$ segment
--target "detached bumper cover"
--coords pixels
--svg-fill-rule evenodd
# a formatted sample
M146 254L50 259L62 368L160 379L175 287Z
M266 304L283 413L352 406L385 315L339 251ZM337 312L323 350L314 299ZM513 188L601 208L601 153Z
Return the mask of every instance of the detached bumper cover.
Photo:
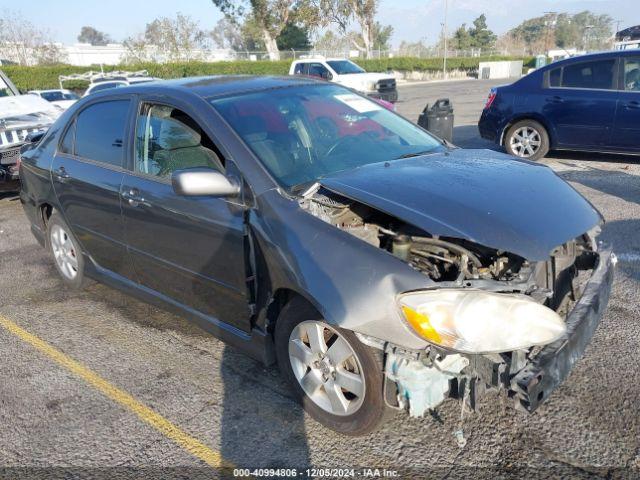
M532 413L568 375L576 362L581 358L597 327L602 317L608 302L613 280L615 257L610 248L599 251L598 263L592 276L585 288L583 294L567 318L567 333L565 337L543 348L535 358L527 363L511 380L511 389L516 395L516 406Z

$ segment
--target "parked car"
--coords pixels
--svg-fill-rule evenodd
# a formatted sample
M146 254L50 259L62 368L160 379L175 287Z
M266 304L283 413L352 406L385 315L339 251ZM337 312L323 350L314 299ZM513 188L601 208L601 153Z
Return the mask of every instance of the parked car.
M481 136L504 146L508 153L535 161L545 156L549 150L573 150L633 154L640 154L640 52L630 50L609 52L575 57L553 63L530 74L510 85L492 89L490 93L478 125Z
M224 77L174 80L105 91L84 98L65 112L37 146L23 154L21 200L35 237L49 251L66 289L80 288L89 277L192 319L210 332L265 363L276 362L306 410L326 426L349 435L365 434L380 424L388 407L420 416L451 396L473 405L484 386L508 392L518 407L531 412L560 384L583 353L607 305L615 260L609 248L596 240L602 218L590 203L547 167L486 150L464 150L452 148L383 106L342 86L303 77Z
M18 190L18 163L21 147L30 142L34 133L39 133L46 130L60 114L61 110L42 99L32 95L21 95L11 80L0 70L0 190Z
M292 61L289 75L302 75L320 78L349 87L366 95L394 103L398 100L398 95L395 78L392 74L384 73L369 73L353 62L347 59L335 58L326 59L322 58L310 58Z
M64 82L73 81L85 81L90 83L83 96L87 96L93 93L114 88L118 88L140 83L144 83L153 81L157 79L149 75L145 69L138 71L123 71L99 72L91 71L78 74L60 75L59 80L60 88L63 89Z
M52 89L48 90L32 90L27 93L36 95L53 104L65 110L78 100L80 97L72 91L65 89Z

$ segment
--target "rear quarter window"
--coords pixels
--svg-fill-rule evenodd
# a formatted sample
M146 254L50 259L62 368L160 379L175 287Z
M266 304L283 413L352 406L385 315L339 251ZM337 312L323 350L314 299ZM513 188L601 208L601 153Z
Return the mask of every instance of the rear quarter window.
M130 104L130 100L114 100L94 104L81 111L76 120L75 149L75 154L80 157L115 166L121 167L123 162L123 145L127 118Z
M555 68L549 72L549 86L552 87L559 87L561 84L561 77L562 69L560 68Z

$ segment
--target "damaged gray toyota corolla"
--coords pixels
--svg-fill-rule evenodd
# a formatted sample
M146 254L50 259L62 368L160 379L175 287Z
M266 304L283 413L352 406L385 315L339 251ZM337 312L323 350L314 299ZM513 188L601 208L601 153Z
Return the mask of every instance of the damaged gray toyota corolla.
M55 125L41 146L24 155L22 200L37 238L51 247L64 282L77 287L85 274L192 318L217 336L267 362L275 360L308 413L329 427L352 436L369 432L381 424L386 409L397 408L419 417L452 396L474 408L477 396L488 389L506 392L519 408L532 412L561 383L584 351L607 305L616 257L596 239L603 219L592 205L547 167L493 152L451 148L403 118L342 87L304 79L227 77L183 80L122 89L78 103ZM75 141L82 143L83 113L93 105L130 99L124 144L132 158L100 185L119 185L120 202L109 221L122 221L123 249L118 259L105 253L107 232L93 239L110 207L103 204L85 219L80 212L81 190L65 204L65 190L74 186L77 161L85 183L96 163L61 151L69 124L77 131ZM54 189L37 184L48 175L36 175L38 168L54 168ZM55 184L61 171L65 183Z

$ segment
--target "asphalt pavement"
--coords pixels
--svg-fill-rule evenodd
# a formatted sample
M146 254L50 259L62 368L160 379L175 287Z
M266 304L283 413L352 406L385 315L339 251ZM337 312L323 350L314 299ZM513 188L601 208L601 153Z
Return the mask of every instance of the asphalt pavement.
M570 376L533 415L515 412L506 398L489 395L481 400L478 411L461 417L460 404L449 400L433 415L418 420L398 413L383 429L365 438L348 438L332 432L313 421L293 402L275 367L266 368L203 332L185 320L95 283L82 292L65 291L46 252L35 243L16 195L0 193L0 478L92 478L216 478L232 468L298 468L299 478L310 473L320 477L340 471L304 471L308 468L356 468L354 476L369 472L360 468L386 468L398 478L473 478L522 477L631 478L640 476L640 205L640 162L636 158L562 153L544 161L583 194L602 212L607 222L601 237L613 243L620 260L609 308L583 358L578 362ZM399 112L415 121L425 103L448 96L454 104L456 119L454 143L470 148L496 148L477 137L475 125L490 86L497 82L472 80L400 86ZM460 449L454 433L462 427L467 445Z

